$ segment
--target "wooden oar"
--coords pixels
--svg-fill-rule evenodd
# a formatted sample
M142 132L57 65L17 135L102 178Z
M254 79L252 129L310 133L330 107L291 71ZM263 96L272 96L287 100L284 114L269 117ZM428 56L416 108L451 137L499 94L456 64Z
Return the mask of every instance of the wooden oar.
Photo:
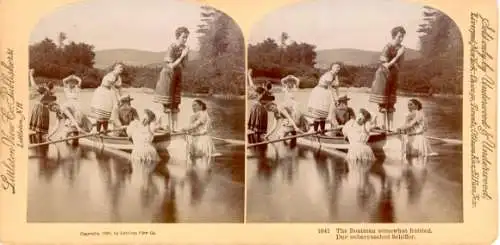
M454 144L462 144L462 141L457 139L442 138L429 136L425 136L426 138L434 140L441 141L445 143ZM382 130L372 130L376 132L386 133L386 135L399 135L404 133L393 132Z
M424 136L429 139L436 140L451 144L462 144L462 141L457 139L441 138L429 136Z
M298 135L285 137L283 138L272 140L256 143L247 145L247 148L262 145L278 142L301 137L309 136L318 134L321 132L312 132L310 133L306 133ZM340 128L335 128L331 129L328 129L323 132L335 131L333 130L337 130Z
M214 137L212 136L213 139L226 142L230 144L240 145L244 145L245 143L245 141L241 140L230 139L226 139L217 137Z
M43 143L31 144L27 147L29 148L32 148L47 145L62 142L70 140L88 137L96 136L105 132L107 133L108 132L120 131L126 128L126 126L124 126L117 129L114 129L101 132L91 133L83 135L76 136L64 138L64 139L57 140L44 142Z

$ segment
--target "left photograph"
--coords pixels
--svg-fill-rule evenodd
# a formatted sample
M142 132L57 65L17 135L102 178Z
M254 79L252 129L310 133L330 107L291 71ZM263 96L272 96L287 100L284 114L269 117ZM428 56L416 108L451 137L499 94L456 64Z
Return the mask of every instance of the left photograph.
M184 1L166 0L135 1L131 0L91 0L63 6L42 17L31 32L29 51L29 70L30 98L27 218L27 222L182 223L244 223L245 145L245 71L244 40L238 25L226 14L214 8Z

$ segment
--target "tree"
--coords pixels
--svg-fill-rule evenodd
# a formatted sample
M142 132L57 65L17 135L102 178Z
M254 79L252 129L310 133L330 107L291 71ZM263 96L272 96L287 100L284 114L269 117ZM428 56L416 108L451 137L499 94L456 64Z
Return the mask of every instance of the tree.
M292 74L296 76L311 76L311 78L317 75L317 71L314 67L316 57L315 46L307 43L301 43L293 42L287 45L287 41L289 37L287 33L282 33L279 43L274 39L268 38L254 45L249 45L248 50L248 64L250 68L252 68L255 76L263 76L271 78L280 78Z
M95 55L93 46L88 44L71 42L69 45L61 46L61 44L66 37L65 33L59 33L59 46L52 40L48 38L29 46L29 67L35 69L35 74L38 78L43 77L43 80L50 80L50 79L58 81L69 74L76 73L83 78L82 87L94 87L99 84L100 78L100 73L97 69L93 68Z
M245 71L244 48L244 40L240 29L233 19L224 13L214 8L207 6L202 6L201 20L202 24L198 25L198 29L196 32L200 34L199 38L201 62L196 62L196 66L189 66L188 70L194 70L194 76L186 74L190 78L190 82L198 86L206 86L218 91L211 92L240 93L244 90Z
M433 75L424 81L430 90L438 92L449 92L462 93L463 42L459 28L451 18L439 10L426 6L423 10L423 24L420 25L418 32L422 34L420 38L420 47L422 56L421 63L419 70L427 75Z
M59 48L63 48L64 44L64 42L67 38L67 37L66 33L62 32L61 31L58 35L58 40Z
M287 44L286 43L289 38L289 36L286 32L282 32L280 38L280 44L281 48L280 53L280 64L282 64L284 59L286 48Z

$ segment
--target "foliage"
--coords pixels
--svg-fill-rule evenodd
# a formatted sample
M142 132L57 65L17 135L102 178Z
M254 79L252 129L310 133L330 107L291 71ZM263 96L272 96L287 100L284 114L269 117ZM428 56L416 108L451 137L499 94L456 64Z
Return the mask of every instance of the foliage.
M196 32L201 34L199 38L200 48L200 59L188 61L183 73L183 91L192 93L235 94L245 94L245 76L244 43L243 36L238 26L229 16L211 7L203 6L201 16L201 24ZM93 45L72 42L66 45L63 44L67 37L65 33L59 33L57 43L48 38L29 46L30 68L35 69L36 82L40 83L51 81L61 84L61 79L71 74L75 74L82 77L82 88L94 88L100 85L101 79L112 68L104 69L94 68L95 51ZM155 88L161 67L135 66L125 65L121 76L124 86Z
M248 67L253 70L253 76L261 76L275 78L280 78L290 74L298 76L317 76L317 71L314 67L316 57L315 46L310 44L293 42L287 46L286 43L289 37L287 33L282 33L281 36L280 45L273 39L269 38L255 45L249 45L248 50Z
M237 24L226 14L218 10L208 6L203 6L201 15L203 23L196 32L201 34L199 38L200 48L200 61L190 62L185 70L185 78L191 85L192 89L206 91L207 89L211 93L244 94L245 90L245 78L244 41L243 36Z

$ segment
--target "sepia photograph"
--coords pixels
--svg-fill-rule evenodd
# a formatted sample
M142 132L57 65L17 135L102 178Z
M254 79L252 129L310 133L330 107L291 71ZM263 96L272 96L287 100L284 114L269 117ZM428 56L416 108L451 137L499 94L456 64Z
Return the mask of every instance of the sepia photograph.
M295 3L272 11L256 23L249 34L247 76L247 151L246 156L247 222L400 223L463 223L462 105L463 83L463 40L458 26L446 13L432 7L400 0L373 1L315 0Z
M242 32L232 18L215 8L188 1L164 0L135 1L131 0L89 0L61 6L40 19L31 32L29 47L29 118L29 147L27 182L27 222L177 223L244 223L245 143L245 47Z

